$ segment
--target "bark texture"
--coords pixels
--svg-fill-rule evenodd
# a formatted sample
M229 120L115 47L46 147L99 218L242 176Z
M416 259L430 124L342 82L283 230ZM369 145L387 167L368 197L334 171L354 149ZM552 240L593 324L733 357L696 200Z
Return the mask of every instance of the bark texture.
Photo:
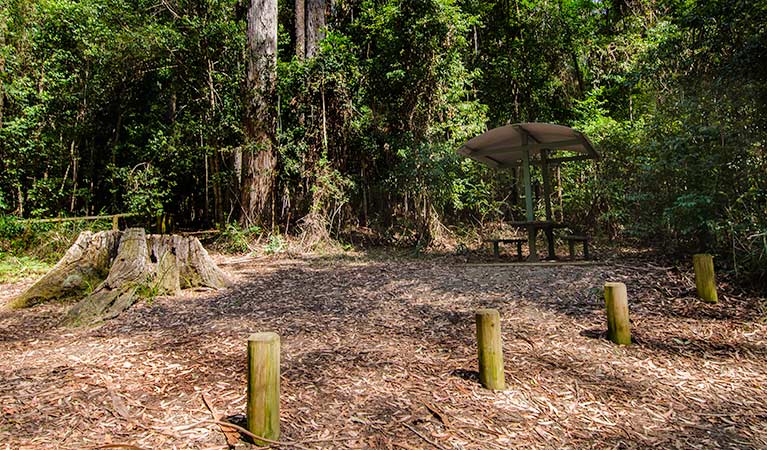
M242 160L243 175L241 189L242 223L251 224L265 219L268 215L273 192L276 162L273 142L275 134L276 112L274 107L276 66L277 28L277 0L251 0L247 15L247 78L246 83L248 101L245 120L246 146Z
M306 18L305 13L305 0L295 0L295 51L298 59L304 59L305 55L305 41L306 37L305 32L305 22Z
M324 38L325 16L326 5L325 0L306 0L306 42L305 46L306 58L313 58L318 52L318 43Z
M3 126L3 120L4 102L5 92L4 85L2 81L5 77L5 59L4 52L0 51L0 130ZM5 45L6 41L5 36L6 30L5 32L6 25L3 20L0 24L0 50L2 50Z
M58 264L48 273L13 302L10 306L18 308L29 306L43 301L69 297L80 294L90 286L97 286L67 312L63 322L71 325L92 323L116 317L143 296L175 294L184 288L204 286L218 289L230 285L227 277L216 265L196 238L176 235L147 235L143 229L133 228L123 232L113 231L94 233L84 231Z
M72 324L87 323L114 318L138 300L136 293L141 288L151 283L152 267L150 263L145 231L141 229L128 229L123 234L120 241L116 257L106 279L90 294L70 309L65 318L65 323Z

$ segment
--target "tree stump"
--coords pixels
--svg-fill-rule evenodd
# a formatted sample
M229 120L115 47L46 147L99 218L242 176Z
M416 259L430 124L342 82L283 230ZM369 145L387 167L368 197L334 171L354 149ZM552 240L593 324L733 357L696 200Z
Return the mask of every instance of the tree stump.
M10 302L9 306L13 308L25 308L52 299L59 299L72 297L80 294L84 291L97 285L109 274L111 262L117 254L118 243L120 238L120 231L107 231L95 233L89 231L85 231L80 234L75 242L56 265L45 275L19 296Z
M63 322L70 324L84 324L97 322L115 317L135 303L142 296L148 297L167 294L176 294L183 288L199 287L222 288L230 285L227 277L216 265L202 246L197 238L175 235L147 235L142 228L133 228L123 231L83 232L54 268L9 304L14 308L28 307L44 301L85 296L67 312Z

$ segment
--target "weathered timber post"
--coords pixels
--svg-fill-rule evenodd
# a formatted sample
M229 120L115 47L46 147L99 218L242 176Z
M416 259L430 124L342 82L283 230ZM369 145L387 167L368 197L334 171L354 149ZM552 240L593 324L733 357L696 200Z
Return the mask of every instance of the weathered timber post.
M113 215L112 220L112 230L115 231L119 231L119 216L117 215Z
M629 313L626 288L625 284L617 282L607 282L605 285L605 299L608 327L608 337L612 342L622 345L631 345L631 335L629 319Z
M505 381L499 311L493 309L481 309L476 312L476 324L478 348L479 370L480 382L485 388L495 390L501 390L505 389Z
M247 423L249 431L258 436L268 439L275 440L279 439L280 370L280 337L274 332L263 332L251 335L248 339L248 375L247 398ZM265 446L270 443L254 439L255 444Z
M698 296L704 301L712 303L718 303L718 298L715 280L715 275L712 255L706 254L696 254L692 256L695 275L695 280Z

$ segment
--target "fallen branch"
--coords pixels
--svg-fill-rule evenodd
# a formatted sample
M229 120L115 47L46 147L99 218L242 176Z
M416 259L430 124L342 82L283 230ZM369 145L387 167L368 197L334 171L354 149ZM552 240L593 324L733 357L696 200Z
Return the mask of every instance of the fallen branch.
M301 444L315 443L332 442L348 440L355 440L359 437L346 437L322 439L310 439L299 441L281 441L268 439L257 435L237 425L227 422L215 420L208 420L197 423L200 424L214 424L233 428L255 440L260 440L272 444L280 446L286 446L298 448L306 450L312 450L304 446Z
M287 446L294 447L306 450L312 450L296 442L284 441L272 440L255 434L242 427L228 422L216 420L201 421L200 424L215 424L220 426L224 426L233 428L245 435L250 437L255 440L258 440L272 444L282 446Z
M429 412L434 416L447 428L451 428L451 425L446 416L446 415L435 406L423 400L422 402Z
M239 436L234 428L230 426L219 425L219 427L224 436L227 443L228 447L232 448L236 445L239 440ZM218 421L224 418L215 412L210 403L203 392L201 396L203 402L210 413L213 419Z

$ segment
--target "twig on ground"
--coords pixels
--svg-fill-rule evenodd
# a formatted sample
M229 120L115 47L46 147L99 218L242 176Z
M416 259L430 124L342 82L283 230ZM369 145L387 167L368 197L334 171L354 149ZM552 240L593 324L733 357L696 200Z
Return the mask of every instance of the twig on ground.
M232 448L236 445L239 440L239 435L233 427L229 426L219 425L219 428L224 435L228 447ZM201 393L201 397L204 404L210 413L213 419L218 421L224 418L216 413L209 402L204 393Z
M403 425L414 433L419 437L424 440L424 441L441 450L446 450L441 445L433 441L418 431L413 427L408 424L403 422L402 425Z
M112 443L108 444L105 444L93 447L91 448L95 449L122 448L134 450L146 450L141 447L136 446L136 445L124 443Z
M199 423L204 423L215 424L220 426L224 426L236 429L237 431L250 437L255 440L258 440L272 444L282 446L287 446L294 447L306 450L311 450L297 442L283 441L274 440L262 437L255 434L240 426L227 422L216 420L209 421L203 421Z
M273 440L259 436L239 426L228 422L215 420L205 420L193 425L196 426L203 424L215 424L235 429L241 433L246 435L254 439L260 440L268 443L280 446L287 446L309 450L308 447L303 446L302 444L331 442L346 441L360 439L357 437L344 437L315 439L307 439L300 441L283 441Z

